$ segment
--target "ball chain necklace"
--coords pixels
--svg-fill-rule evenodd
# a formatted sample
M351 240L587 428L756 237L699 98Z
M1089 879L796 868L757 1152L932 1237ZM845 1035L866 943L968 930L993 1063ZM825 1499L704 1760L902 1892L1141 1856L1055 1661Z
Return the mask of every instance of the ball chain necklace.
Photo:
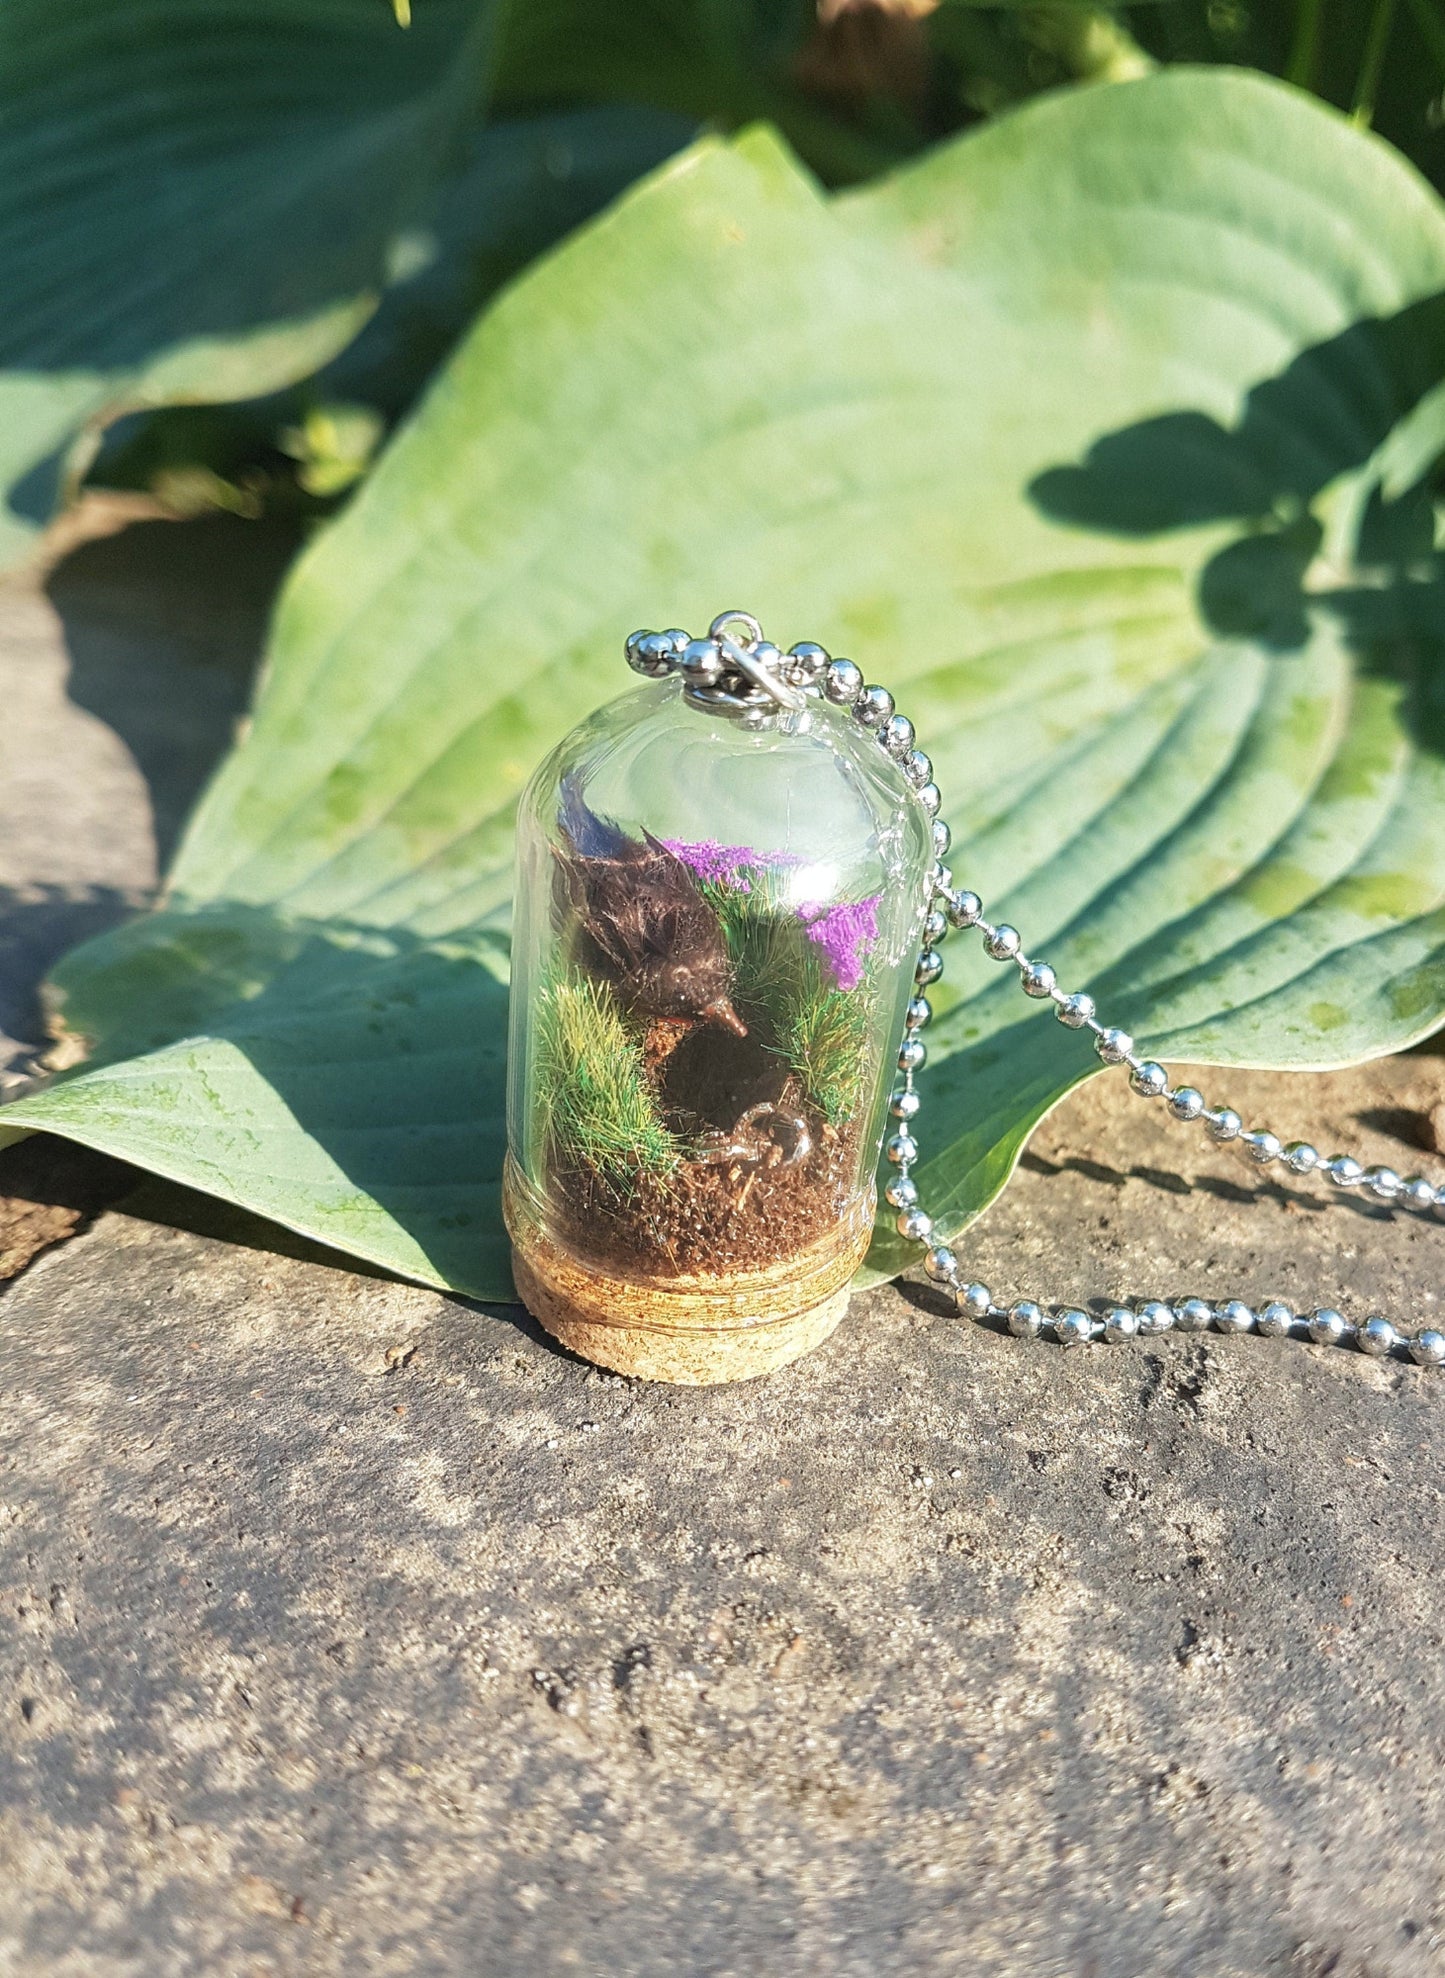
M633 633L624 648L632 670L650 681L678 676L693 703L735 717L745 728L762 729L782 710L795 713L820 700L850 716L901 772L930 826L933 852L922 937L896 1058L898 1078L888 1103L893 1127L882 1148L892 1172L884 1190L899 1236L921 1247L923 1273L972 1321L1001 1323L1020 1340L1049 1337L1064 1347L1180 1332L1258 1333L1273 1338L1296 1337L1319 1346L1349 1345L1374 1358L1407 1356L1423 1368L1445 1365L1445 1332L1430 1325L1408 1332L1380 1314L1353 1319L1328 1306L1305 1312L1275 1300L1256 1307L1240 1297L1212 1303L1197 1296L1114 1306L1101 1318L1075 1306L1049 1310L1027 1297L1003 1304L984 1282L966 1282L955 1247L940 1240L912 1174L921 1154L915 1130L924 1104L916 1080L928 1057L923 1035L933 1014L927 993L945 973L939 946L950 931L975 932L990 960L1015 970L1024 996L1052 1004L1059 1023L1088 1034L1103 1065L1126 1068L1133 1093L1165 1108L1179 1122L1199 1125L1216 1143L1236 1145L1261 1168L1277 1164L1298 1180L1323 1180L1341 1190L1357 1190L1414 1215L1445 1221L1445 1185L1338 1154L1326 1157L1302 1139L1286 1143L1268 1127L1251 1127L1229 1106L1212 1106L1194 1086L1173 1084L1164 1066L1139 1054L1129 1033L1102 1020L1090 995L1061 986L1051 965L1028 954L1016 927L989 919L979 895L956 882L946 862L952 837L928 756L917 746L914 726L885 687L868 684L858 666L812 642L797 643L786 653L766 640L750 613L721 613L702 639L680 631Z

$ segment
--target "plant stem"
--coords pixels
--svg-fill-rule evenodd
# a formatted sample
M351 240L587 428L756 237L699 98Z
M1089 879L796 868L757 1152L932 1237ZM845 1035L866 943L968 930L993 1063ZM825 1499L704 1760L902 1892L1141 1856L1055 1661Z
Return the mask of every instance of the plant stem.
M1313 89L1323 9L1322 0L1299 0L1296 12L1294 37L1284 73L1286 80L1304 89Z
M1410 9L1421 37L1433 58L1442 76L1445 76L1445 21L1433 0L1409 0Z
M1387 42L1393 20L1395 0L1375 0L1369 23L1364 51L1351 112L1354 123L1367 128L1372 120Z

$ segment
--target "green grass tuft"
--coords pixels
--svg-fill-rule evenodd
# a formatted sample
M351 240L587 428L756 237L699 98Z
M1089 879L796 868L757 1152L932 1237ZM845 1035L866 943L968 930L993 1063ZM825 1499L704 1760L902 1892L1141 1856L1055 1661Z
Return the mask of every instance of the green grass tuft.
M670 1176L682 1161L679 1141L667 1126L643 1068L641 1049L607 986L579 973L566 973L543 985L538 1002L538 1076L551 1161L562 1170L590 1169L614 1187L630 1193L640 1178Z
M778 1045L821 1114L830 1125L840 1126L854 1114L864 1093L862 1070L866 1056L871 1006L863 987L847 992L830 985L821 985L815 994L801 997L784 1012L784 1027Z
M873 1004L867 985L845 992L832 981L821 951L796 915L758 895L711 887L706 889L722 920L735 973L734 999L745 1020L797 1075L809 1100L828 1123L837 1127L853 1115L864 1097L863 1067L866 1061Z

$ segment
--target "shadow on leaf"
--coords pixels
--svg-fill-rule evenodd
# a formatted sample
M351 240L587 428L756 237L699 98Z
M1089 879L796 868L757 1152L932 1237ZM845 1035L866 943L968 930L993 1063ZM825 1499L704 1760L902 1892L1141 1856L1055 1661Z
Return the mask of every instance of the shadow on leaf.
M500 1218L500 1175L505 1142L506 956L496 935L457 936L432 944L406 932L287 921L265 909L229 903L191 913L173 910L133 923L71 955L56 974L68 1025L97 1033L95 1053L84 1070L6 1113L15 1123L65 1132L164 1174L171 1174L349 1254L485 1300L509 1296L507 1245Z
M1053 521L1138 539L1209 525L1237 523L1240 532L1211 556L1198 577L1197 602L1204 623L1221 638L1248 639L1280 653L1302 653L1321 613L1339 623L1364 672L1396 681L1406 689L1403 715L1421 747L1445 754L1445 559L1437 553L1429 476L1445 445L1445 296L1437 293L1385 319L1363 319L1335 338L1301 352L1282 372L1251 389L1232 428L1194 409L1161 414L1099 438L1081 461L1045 469L1028 486L1033 501Z

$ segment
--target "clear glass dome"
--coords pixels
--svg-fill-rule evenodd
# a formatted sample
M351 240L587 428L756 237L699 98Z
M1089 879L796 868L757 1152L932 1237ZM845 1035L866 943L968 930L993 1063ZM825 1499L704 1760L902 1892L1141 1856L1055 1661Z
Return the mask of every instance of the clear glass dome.
M628 1324L644 1287L650 1324L685 1327L705 1318L708 1297L731 1290L726 1323L747 1324L748 1295L790 1269L805 1293L816 1272L850 1275L866 1243L874 1206L873 1182L933 859L930 819L895 763L849 715L818 697L752 725L697 706L672 678L628 694L582 723L537 770L519 805L510 1038L508 1217L520 1263L519 1286L537 1310L539 1258L553 1280L561 1269L584 1306L591 1273L597 1308ZM756 1299L762 1324L777 1318L778 1299Z

